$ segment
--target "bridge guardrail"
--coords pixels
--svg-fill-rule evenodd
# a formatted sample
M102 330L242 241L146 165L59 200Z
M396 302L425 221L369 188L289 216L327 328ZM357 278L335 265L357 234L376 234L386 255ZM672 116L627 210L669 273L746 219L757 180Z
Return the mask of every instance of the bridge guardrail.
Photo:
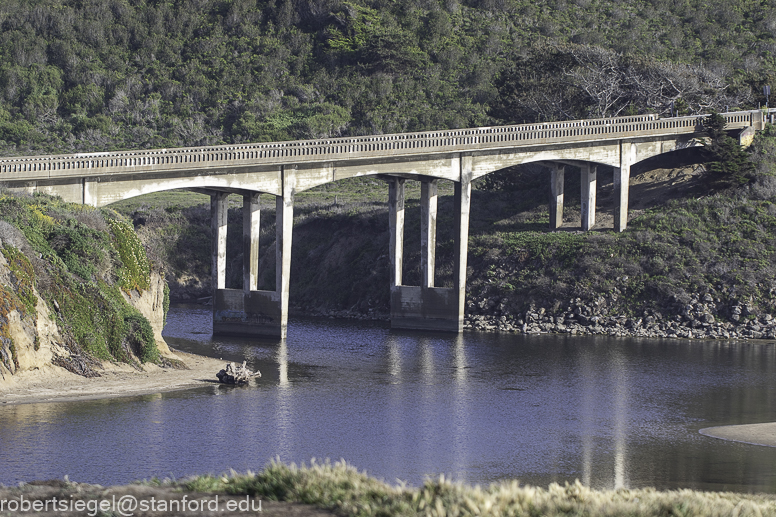
M375 158L402 155L427 154L437 152L461 152L556 143L568 143L620 138L691 133L697 132L705 115L659 119L655 114L646 115L463 129L297 141L226 145L220 146L57 155L0 158L0 182L5 178L17 180L64 176L96 176L106 174L174 170L179 169L290 163L316 162L347 158ZM721 114L727 119L727 128L751 127L762 114L759 110Z

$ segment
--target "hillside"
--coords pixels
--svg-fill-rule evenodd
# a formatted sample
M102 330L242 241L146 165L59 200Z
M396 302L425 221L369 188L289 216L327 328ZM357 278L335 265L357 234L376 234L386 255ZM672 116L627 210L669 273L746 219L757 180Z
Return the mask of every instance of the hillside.
M679 114L754 107L766 102L761 88L776 79L776 6L766 2L708 0L668 1L539 0L433 1L405 0L179 0L7 0L0 5L0 155L166 147L386 133L652 112L668 116L672 104Z
M69 204L47 196L12 195L3 191L0 201L0 383L21 371L50 368L53 364L84 377L99 376L104 363L126 363L140 370L144 364L177 365L161 335L168 302L166 284L159 268L151 265L131 225L114 212Z

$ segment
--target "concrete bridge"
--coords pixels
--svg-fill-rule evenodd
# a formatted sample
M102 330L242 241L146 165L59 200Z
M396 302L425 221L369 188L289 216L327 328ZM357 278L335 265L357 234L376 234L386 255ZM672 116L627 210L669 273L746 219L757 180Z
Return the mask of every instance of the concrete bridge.
M628 188L631 167L651 157L700 145L702 116L658 119L655 115L638 116L333 139L63 155L0 158L0 183L8 188L57 195L70 202L99 206L140 195L171 189L191 189L210 193L213 235L213 328L215 334L286 336L294 196L299 192L348 177L375 175L388 182L389 193L392 327L462 331L464 311L471 181L505 167L541 161L551 167L551 229L562 224L565 165L581 167L582 230L589 230L595 221L597 166L613 166L616 198L614 229L622 232L627 224ZM455 237L454 288L434 287L437 185L439 179L454 181ZM421 286L404 286L402 280L404 216L404 185L407 180L421 181ZM274 291L257 290L260 192L277 197L276 286ZM227 196L234 193L243 195L243 257L243 289L225 289ZM762 128L770 112L754 111L723 113L729 130L740 130L745 137Z

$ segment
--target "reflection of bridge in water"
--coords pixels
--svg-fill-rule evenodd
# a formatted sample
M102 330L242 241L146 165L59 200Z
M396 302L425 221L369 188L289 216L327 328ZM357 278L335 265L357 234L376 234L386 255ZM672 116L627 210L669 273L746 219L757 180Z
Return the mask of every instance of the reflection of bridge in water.
M595 220L596 181L598 164L614 168L615 209L614 230L623 231L627 223L628 187L631 166L650 158L700 145L702 117L658 118L654 115L625 117L318 140L28 157L0 158L0 182L8 188L51 193L73 202L99 206L144 194L173 189L194 189L211 195L213 250L214 333L286 336L294 194L328 183L356 176L377 175L389 184L391 283L391 319L393 327L461 331L463 322L471 181L499 169L532 162L545 162L551 169L550 227L557 228L562 222L565 165L580 166L582 183L582 230L589 230ZM453 288L434 287L437 185L439 179L454 181L455 211ZM404 211L404 184L407 179L421 181L421 286L402 286ZM274 291L258 290L259 193L277 196L276 286ZM243 289L225 289L227 197L230 193L243 195L243 257ZM763 128L766 114L760 111L724 113L728 130L741 130L742 139Z

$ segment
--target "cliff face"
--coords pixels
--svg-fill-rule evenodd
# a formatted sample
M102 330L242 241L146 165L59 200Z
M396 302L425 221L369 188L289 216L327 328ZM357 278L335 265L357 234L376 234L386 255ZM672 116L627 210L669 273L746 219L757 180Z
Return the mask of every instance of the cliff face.
M122 293L126 301L141 313L149 322L153 330L157 346L162 355L170 355L171 351L162 336L165 320L165 280L158 272L152 272L150 278L150 287L142 292L132 291L130 294Z
M20 294L20 280L4 255L0 254L0 350L0 384L12 382L14 377L23 372L63 368L87 376L98 374L102 363L82 353L80 346L61 333L56 322L56 315L59 311L58 306L50 307L33 285L29 299L34 308L31 312L22 301ZM165 320L164 299L165 284L161 275L153 271L149 288L140 293L133 291L129 294L123 293L124 299L147 319L152 328L157 347L162 356L168 356L172 354L161 334Z

